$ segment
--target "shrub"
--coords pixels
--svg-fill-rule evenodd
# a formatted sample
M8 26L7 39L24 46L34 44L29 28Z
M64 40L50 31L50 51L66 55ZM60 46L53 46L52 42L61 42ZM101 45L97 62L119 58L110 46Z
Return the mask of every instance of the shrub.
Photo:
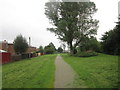
M84 57L97 56L98 54L98 53L91 51L87 51L85 52L79 52L76 54L75 55L75 56L80 57Z

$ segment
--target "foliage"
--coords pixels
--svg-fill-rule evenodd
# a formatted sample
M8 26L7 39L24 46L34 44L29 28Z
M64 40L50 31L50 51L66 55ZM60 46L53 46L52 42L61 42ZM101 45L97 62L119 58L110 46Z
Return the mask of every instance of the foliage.
M44 52L43 46L40 46L39 48L39 52L42 53Z
M42 56L34 58L22 60L23 61L14 62L7 64L3 65L2 68L2 87L5 88L53 88L54 86L54 79L55 67L54 63L56 56L57 55L46 55Z
M64 50L60 47L59 46L57 51L60 53L64 52L62 51Z
M55 53L56 49L53 43L48 44L50 45L45 46L44 50L45 54L51 54Z
M78 87L83 88L118 88L119 84L117 83L120 82L118 78L119 69L118 68L118 56L115 56L103 54L99 54L98 56L85 58L81 57L78 57L70 56L66 54L62 54L63 59L69 64L71 65L71 66L75 71L79 77L77 78L76 79L76 85L77 83Z
M79 52L76 54L75 55L75 56L82 57L86 57L97 56L98 54L98 53L91 51L85 52L87 51L83 52Z
M26 40L27 39L22 36L23 35L18 35L14 40L14 49L17 54L21 54L26 52L28 48L28 44Z
M50 22L56 27L54 28L48 28L48 30L54 33L56 34L54 35L57 35L59 39L65 42L67 42L67 44L68 44L70 48L71 54L73 54L76 52L74 51L76 47L80 43L84 36L85 37L86 37L94 35L97 33L98 23L98 21L97 20L92 18L92 16L97 10L95 5L94 2L49 2L45 4L46 8L45 7L45 12L46 16L50 19Z
M79 47L79 48L78 52L83 51L87 51L92 50L90 51L100 52L101 48L101 46L100 41L99 43L95 37L89 37L91 38L87 38L82 42L81 43Z
M45 54L53 54L54 52L53 48L48 45L49 46L45 46L44 50Z
M53 42L49 43L49 45L55 52L56 50L56 49L53 43L51 43Z
M120 24L116 25L116 26L113 30L109 30L111 31L105 33L102 37L101 40L102 40L101 45L102 43L103 52L109 54L120 55Z

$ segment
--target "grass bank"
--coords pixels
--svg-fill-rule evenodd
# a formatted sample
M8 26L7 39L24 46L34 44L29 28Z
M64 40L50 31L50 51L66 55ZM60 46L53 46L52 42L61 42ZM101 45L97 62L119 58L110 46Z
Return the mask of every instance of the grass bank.
M3 65L2 68L2 80L3 80L2 82L3 88L53 88L54 82L54 75L55 67L54 62L56 55L43 55L45 56L40 56L35 58L19 61Z
M118 86L118 56L115 56L103 54L99 54L98 56L88 57L78 57L70 56L66 54L62 54L63 59L69 64L70 64L73 69L75 70L78 75L78 78L76 80L78 85L80 86L84 86L88 88L117 88Z

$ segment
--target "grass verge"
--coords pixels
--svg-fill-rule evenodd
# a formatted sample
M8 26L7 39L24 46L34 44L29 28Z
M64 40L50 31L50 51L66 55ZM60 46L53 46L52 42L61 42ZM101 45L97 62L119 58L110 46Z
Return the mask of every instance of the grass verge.
M70 56L66 54L62 54L63 59L69 64L70 64L73 69L75 70L79 77L77 78L79 79L76 79L79 86L82 84L78 81L81 81L82 80L84 85L89 88L117 88L118 86L118 56L115 56L103 54L99 54L98 56L90 57L78 57Z
M2 87L5 88L53 88L54 82L54 75L55 67L54 62L56 55L43 55L45 56L34 57L36 58L28 59L24 60L11 63L3 65L2 68Z

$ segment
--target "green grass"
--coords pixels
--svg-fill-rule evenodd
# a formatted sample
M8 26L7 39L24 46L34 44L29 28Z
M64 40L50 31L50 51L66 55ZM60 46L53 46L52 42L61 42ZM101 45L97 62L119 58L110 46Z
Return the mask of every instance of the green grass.
M43 55L45 56L34 57L36 58L28 59L24 60L10 63L8 64L3 65L2 68L2 80L3 80L2 82L3 88L53 88L54 82L54 75L55 67L54 63L56 55Z
M62 54L63 59L69 64L70 64L73 69L75 70L78 75L78 79L77 77L76 81L79 86L84 86L88 88L117 88L118 86L118 56L107 55L103 54L99 54L98 56L88 57L78 57L70 56L66 54Z

